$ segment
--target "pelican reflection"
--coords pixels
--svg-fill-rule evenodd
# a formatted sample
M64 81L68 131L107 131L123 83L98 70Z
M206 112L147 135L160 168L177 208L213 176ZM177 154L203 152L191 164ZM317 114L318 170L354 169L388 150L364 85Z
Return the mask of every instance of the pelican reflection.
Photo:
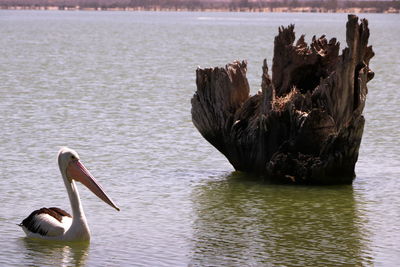
M74 243L53 242L43 240L26 238L22 238L20 239L25 249L24 257L25 257L24 263L25 262L30 266L74 266L78 267L81 266L85 266L89 251L89 243L87 242Z

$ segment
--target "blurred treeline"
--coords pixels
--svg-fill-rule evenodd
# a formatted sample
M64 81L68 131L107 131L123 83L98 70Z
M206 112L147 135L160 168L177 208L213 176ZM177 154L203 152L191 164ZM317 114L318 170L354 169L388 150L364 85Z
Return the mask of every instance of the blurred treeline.
M355 0L213 0L122 0L0 0L0 6L4 8L11 7L57 7L60 9L79 8L83 9L87 8L104 9L118 8L122 9L131 8L156 9L185 10L211 10L213 9L263 11L270 9L271 11L278 8L302 8L306 7L314 9L317 8L334 11L338 9L359 8L364 9L373 8L377 12L383 12L390 9L400 10L400 0L363 0L365 1Z

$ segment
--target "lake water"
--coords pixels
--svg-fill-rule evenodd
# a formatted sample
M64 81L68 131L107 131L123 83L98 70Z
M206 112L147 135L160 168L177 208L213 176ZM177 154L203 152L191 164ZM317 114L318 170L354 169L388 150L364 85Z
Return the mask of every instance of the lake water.
M358 162L356 168L357 177L352 186L302 187L263 184L252 177L236 173L224 157L201 137L191 122L190 100L195 90L195 71L196 67L222 66L236 59L248 59L248 78L254 94L260 88L262 59L272 62L273 40L280 25L296 24L296 34L305 33L308 42L314 34L338 38L345 45L346 14L287 14L120 12L0 11L0 172L0 266L313 266L320 265L394 266L400 264L400 150L399 146L400 62L400 15L360 14L369 19L371 34L370 41L376 53L370 64L376 76L369 84L369 92L365 110L366 124ZM91 244L65 244L42 242L27 239L17 224L36 208L57 206L70 211L69 201L56 162L59 146L68 146L77 150L86 165L122 210L117 212L94 196L88 189L78 185L92 234Z

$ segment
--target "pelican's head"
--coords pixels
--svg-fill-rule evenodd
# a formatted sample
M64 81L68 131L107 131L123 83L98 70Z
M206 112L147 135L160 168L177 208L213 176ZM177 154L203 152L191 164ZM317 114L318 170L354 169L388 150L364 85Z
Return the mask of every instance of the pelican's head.
M58 160L59 166L61 171L66 171L67 168L70 163L76 160L80 161L80 158L77 152L67 147L62 147L59 151L58 156Z
M97 196L102 200L111 206L119 211L120 210L111 199L106 194L101 186L97 181L92 175L80 161L80 158L77 152L67 147L60 148L58 155L58 161L60 170L63 176L68 182L72 183L73 180L80 182L93 192Z

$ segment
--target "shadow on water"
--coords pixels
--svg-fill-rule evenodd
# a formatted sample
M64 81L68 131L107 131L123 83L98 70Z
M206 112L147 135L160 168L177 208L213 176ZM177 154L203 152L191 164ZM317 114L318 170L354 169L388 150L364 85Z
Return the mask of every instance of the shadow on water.
M21 238L20 241L25 249L24 254L24 261L26 266L85 266L88 255L89 249L89 242L77 243L70 243L56 242L46 241L34 239L25 238Z
M372 259L368 253L369 240L364 225L366 220L355 198L352 186L333 186L317 187L274 185L257 182L257 180L239 173L233 173L217 181L210 181L195 188L193 192L194 213L196 217L193 223L194 238L191 263L195 266L219 266L223 264L229 266L250 265L273 265L306 266L347 264L354 265L372 265Z

